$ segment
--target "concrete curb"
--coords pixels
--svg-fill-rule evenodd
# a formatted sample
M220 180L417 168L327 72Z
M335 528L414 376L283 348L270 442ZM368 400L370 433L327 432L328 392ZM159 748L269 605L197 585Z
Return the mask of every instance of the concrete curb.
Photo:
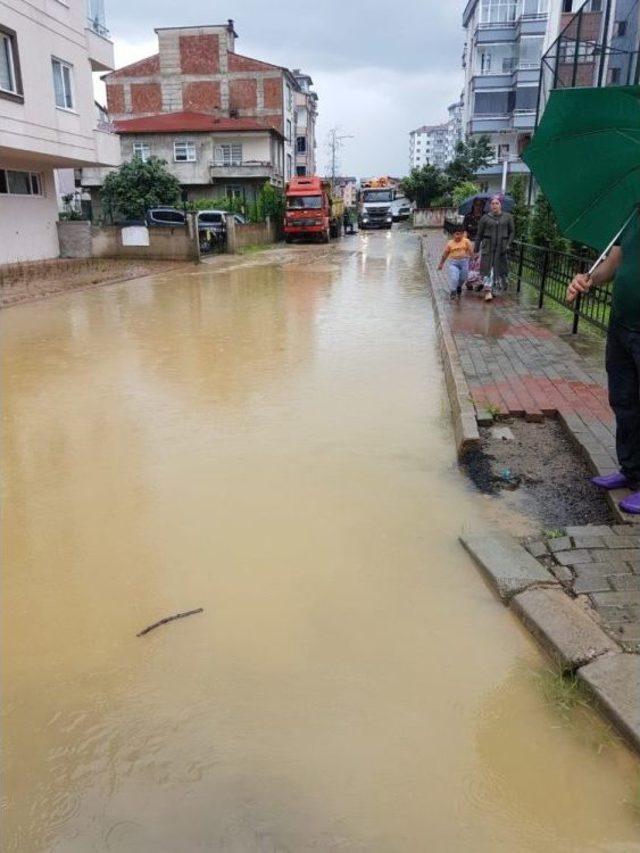
M576 428L560 410L556 416L565 433L585 460L592 473L596 475L605 475L617 470L618 466L614 460L602 455L601 450L594 447L592 443L584 439L584 432ZM605 495L608 505L618 524L640 524L640 517L635 517L621 511L617 503L629 494L625 489L612 492L606 491Z
M511 609L523 622L545 650L563 672L571 672L605 654L620 652L619 648L602 629L576 601L568 596L562 588L532 588L513 597L510 603Z
M601 711L615 726L635 749L640 752L640 655L623 653L601 657L578 670L578 678L588 691Z
M544 650L563 672L574 673L587 689L600 711L620 732L636 750L640 751L640 655L622 653L617 645L544 568L514 537L504 533L462 535L459 540L481 569L485 577L501 599L529 630Z
M422 238L420 242L425 266L429 280L438 336L443 364L446 387L450 402L456 447L459 457L463 456L471 450L480 446L480 437L476 415L476 410L472 400L472 396L461 364L459 354L445 314L440 303L437 287L434 282L434 272Z
M473 533L460 536L460 542L478 565L489 584L504 603L508 605L512 597L532 587L549 586L559 588L558 582L531 554L522 547L518 541L507 533Z

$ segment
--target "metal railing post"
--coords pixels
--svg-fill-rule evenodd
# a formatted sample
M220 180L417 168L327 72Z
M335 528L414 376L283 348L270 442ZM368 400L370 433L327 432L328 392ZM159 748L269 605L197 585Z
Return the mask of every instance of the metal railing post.
M519 261L518 265L517 282L517 293L520 293L521 289L521 283L523 267L525 246L524 242L520 242L520 246Z
M549 263L550 249L546 247L543 261L542 270L542 276L541 280L538 304L538 308L541 309L544 303L544 295Z

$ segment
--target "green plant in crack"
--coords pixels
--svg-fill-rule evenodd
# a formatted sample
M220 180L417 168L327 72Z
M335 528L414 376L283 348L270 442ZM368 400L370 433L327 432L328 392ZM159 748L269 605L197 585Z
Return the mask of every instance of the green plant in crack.
M564 528L552 528L550 529L543 530L543 534L544 538L549 539L555 539L563 537L565 534Z

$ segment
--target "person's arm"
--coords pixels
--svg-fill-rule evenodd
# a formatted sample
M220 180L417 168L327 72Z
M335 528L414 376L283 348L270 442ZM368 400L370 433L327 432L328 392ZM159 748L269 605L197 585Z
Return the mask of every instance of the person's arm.
M450 248L448 244L447 244L441 258L438 268L440 270L442 269L446 260L450 253Z
M506 250L509 251L515 237L515 228L513 215L509 214L508 222L507 227L507 239Z
M591 276L587 273L577 274L568 286L566 296L567 302L571 303L582 293L588 293L591 288L608 282L612 280L622 260L622 249L618 246L614 246L607 258L596 268Z

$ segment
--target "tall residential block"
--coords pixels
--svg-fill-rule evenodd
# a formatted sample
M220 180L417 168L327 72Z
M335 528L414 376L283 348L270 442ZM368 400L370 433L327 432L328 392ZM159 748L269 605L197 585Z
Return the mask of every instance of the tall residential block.
M520 155L531 138L535 125L541 62L545 50L555 38L559 27L559 12L549 0L468 0L463 13L463 23L466 33L463 61L465 74L463 128L465 135L488 134L494 153L494 162L480 173L479 179L489 191L502 189L512 175L529 173Z
M297 175L314 175L316 171L316 142L315 127L318 112L317 108L318 98L316 93L312 89L313 82L312 78L295 68L292 72L297 84L295 95L295 171Z
M68 0L62 2L47 0L12 0L0 5L0 263L53 258L59 255L57 231L58 208L54 176L54 169L100 165L113 166L119 163L119 141L106 127L99 127L93 91L92 73L108 71L114 67L113 46L105 26L103 3L98 0Z

